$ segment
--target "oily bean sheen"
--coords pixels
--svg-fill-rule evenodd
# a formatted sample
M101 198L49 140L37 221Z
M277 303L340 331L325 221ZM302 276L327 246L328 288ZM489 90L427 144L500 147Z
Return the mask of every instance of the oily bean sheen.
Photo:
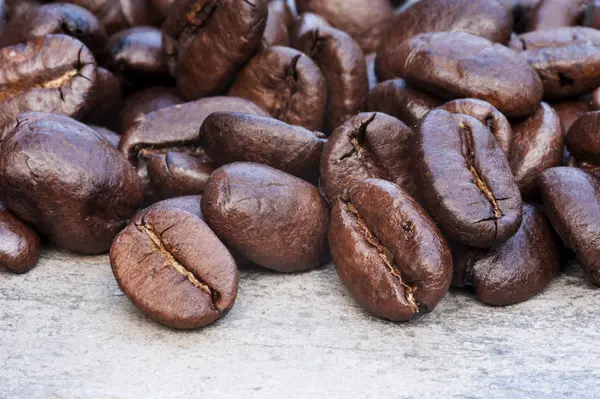
M324 126L325 133L329 134L348 119L364 109L368 93L368 79L364 54L356 42L348 34L336 29L323 27L315 30L308 31L298 39L297 47L312 58L320 68L327 82L328 88L328 100Z
M179 104L184 102L177 94L175 89L165 87L157 86L138 91L125 100L119 116L119 124L120 132L124 132L132 126L137 118L145 114L175 105Z
M404 42L395 48L395 73L410 83L427 90L440 97L448 100L466 97L480 99L488 102L508 117L526 116L532 113L538 108L543 92L543 86L535 70L528 65L526 61L514 52L503 46L482 38L461 32L440 32L418 35Z
M547 103L542 103L539 109L532 115L524 119L512 123L513 138L508 158L512 172L524 198L538 193L538 178L543 171L554 166L559 166L562 159L564 146L564 132L560 119L554 110Z
M547 218L542 211L531 205L525 205L523 211L523 220L521 226L516 234L506 242L491 249L480 249L457 246L453 248L454 262L454 271L453 286L469 286L474 288L477 298L487 304L495 306L505 306L523 302L542 292L551 281L558 275L562 257L562 243L556 234Z
M96 63L91 53L81 42L68 36L60 35L47 35L22 44L1 48L0 53L0 126L24 111L41 111L77 117L83 116L91 104L96 83Z
M503 151L508 154L510 149L512 138L512 131L510 123L503 114L490 104L484 101L475 99L459 99L448 102L439 108L454 114L462 114L470 116L478 120L487 127L496 138Z
M135 305L152 319L167 326L179 329L192 329L208 325L225 316L233 306L237 296L238 280L236 265L232 256L210 229L199 217L179 209L161 207L142 213L132 221L130 225L118 235L111 249L110 258L113 272L120 288Z
M488 248L506 241L516 233L521 222L522 208L521 196L510 169L506 156L489 130L477 120L466 115L452 114L442 110L434 110L422 119L417 129L417 136L414 159L414 176L425 206L447 236L465 245L483 248Z
M522 34L511 40L509 47L516 51L525 51L551 47L559 47L577 44L595 43L600 45L600 31L593 28L579 27L564 27L534 31Z
M561 27L577 25L582 18L585 7L591 0L544 0L539 2L533 11L527 27L527 31L533 31Z
M376 179L366 179L353 186L344 197L340 197L334 202L329 233L329 240L336 269L341 280L357 302L368 311L379 317L396 321L406 321L419 314L431 312L449 289L452 272L451 253L443 236L433 221L412 197L392 183Z
M580 118L575 121L567 133L566 140L567 147L572 155L579 160L598 165L600 165L600 111L594 111L583 114Z
M370 91L375 87L376 87L379 82L375 71L375 60L376 54L372 53L366 56L365 56L367 72L368 80L369 91Z
M575 121L584 114L598 108L593 106L591 100L586 96L573 99L550 104L560 118L565 133L567 132Z
M361 47L366 54L375 51L379 44L382 33L387 27L389 20L393 17L394 11L392 6L388 0L371 0L366 2L361 0L331 1L327 0L297 0L296 4L299 12L312 12L322 16L334 27L348 33Z
M327 207L317 188L301 179L264 165L248 163L233 163L219 168L214 172L204 190L202 201L202 212L207 223L228 246L238 251L246 258L258 265L281 272L297 272L316 268L325 256L327 248L326 239L329 217Z
M242 65L248 60L260 44L264 32L268 14L268 0L178 0L172 6L163 27L166 38L165 47L169 60L170 73L177 79L177 86L183 97L189 100L222 93L229 85Z
M0 149L0 196L3 203L20 219L34 227L54 243L64 248L87 254L101 253L109 249L112 240L136 211L141 200L140 183L135 171L123 156L100 135L86 126L66 116L38 113L24 113L18 116L18 122L13 130L3 140Z
M382 40L377 52L377 59L376 70L381 81L397 77L395 70L396 47L403 41L421 33L446 31L455 32L464 32L504 44L509 42L512 26L512 17L496 0L421 0L396 15L390 22L388 31L382 35Z
M396 183L412 196L417 191L411 173L412 153L413 131L400 121L388 115L381 113L361 113L351 119L334 131L325 146L321 163L321 186L327 198L332 202L359 181L369 178L378 178Z
M38 262L40 254L40 240L38 234L18 219L0 204L0 270L7 270L13 273L25 273L32 269Z
M290 34L290 42L293 47L297 47L297 42L300 37L307 32L312 30L316 30L325 27L331 27L331 26L326 19L317 14L309 12L304 12L299 15L295 21L291 29Z
M554 227L567 246L574 250L580 263L584 267L587 276L595 285L600 286L600 248L597 243L600 235L600 185L598 179L592 175L580 169L567 167L559 167L546 170L540 177L540 187L545 209Z
M285 0L273 0L268 3L268 16L263 35L259 47L261 50L266 49L272 46L290 46L289 28L293 22L293 16L290 9Z
M312 59L297 50L286 47L275 46L264 50L253 57L238 75L229 91L229 95L245 98L252 101L265 110L273 117L287 123L304 127L311 130L322 130L327 101L327 83L319 68Z
M318 132L313 132L298 126L289 125L275 119L248 114L229 112L218 112L207 117L202 126L200 134L202 147L213 162L219 166L238 161L261 163L310 181L317 181L319 174L319 165L323 147L326 141L326 136Z
M410 85L403 79L393 79L380 83L371 90L368 99L368 110L374 112L382 112L397 118L409 126L416 126L420 119L424 116L431 110L440 106L444 103L432 95L422 90Z
M114 127L116 123L116 116L122 106L122 100L123 88L118 78L110 71L101 67L97 67L97 84L94 93L94 98L90 107L84 118L85 124L94 124Z

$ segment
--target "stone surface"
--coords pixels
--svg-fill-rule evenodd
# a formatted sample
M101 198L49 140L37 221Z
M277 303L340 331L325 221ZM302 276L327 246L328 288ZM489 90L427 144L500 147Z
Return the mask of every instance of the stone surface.
M44 250L40 264L27 275L15 276L0 272L0 398L162 398L187 397L252 398L397 398L450 397L472 398L507 397L511 398L600 397L600 346L598 342L600 323L600 291L583 281L579 268L574 264L542 294L523 304L506 308L491 308L480 304L469 294L458 290L448 294L434 312L406 325L377 320L357 307L339 281L332 266L303 274L283 275L256 269L241 272L239 299L228 317L207 328L189 332L178 332L153 323L137 311L117 287L106 256L79 257L57 250Z

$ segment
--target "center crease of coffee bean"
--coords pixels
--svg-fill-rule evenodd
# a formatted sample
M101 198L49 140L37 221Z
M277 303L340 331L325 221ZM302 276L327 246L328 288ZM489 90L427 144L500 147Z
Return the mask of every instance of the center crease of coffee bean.
M208 1L210 2L200 1L195 1L190 8L186 15L186 23L180 36L176 37L177 40L181 36L190 36L198 33L204 24L212 15L220 4L220 0Z
M292 96L297 92L298 77L297 64L302 55L299 54L295 56L289 64L285 68L285 77L283 81L282 87L278 90L280 98L280 106L274 117L283 120L286 116L288 112Z

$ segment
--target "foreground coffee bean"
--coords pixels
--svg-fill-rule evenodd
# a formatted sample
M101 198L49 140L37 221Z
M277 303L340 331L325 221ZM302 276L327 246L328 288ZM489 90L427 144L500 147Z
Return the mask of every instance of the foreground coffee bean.
M127 228L118 235L111 249L110 258L113 272L120 288L135 305L152 319L167 326L179 329L192 329L208 325L225 316L233 306L237 296L238 284L237 269L233 258L226 248L202 220L193 214L178 209L161 207L138 215Z
M36 232L22 222L13 215L0 203L0 270L7 270L13 273L25 273L32 269L38 262L40 255L40 239Z
M598 246L598 237L600 233L600 186L596 177L580 169L565 167L547 169L540 177L540 188L544 204L544 208L554 227L567 246L575 252L577 258L584 268L587 276L595 285L600 286L600 246Z
M575 121L567 133L566 140L567 147L572 155L578 160L598 165L600 165L600 111L594 111L583 114L580 118Z
M317 132L312 132L301 127L289 125L272 118L268 118L249 114L230 112L218 112L207 117L202 126L200 134L202 147L213 162L220 166L238 161L261 163L310 181L317 181L319 174L319 165L326 138L324 134Z
M523 302L542 292L546 287L559 273L562 255L562 244L543 212L531 205L525 205L523 211L523 220L521 226L516 234L506 242L488 250L463 247L459 246L453 248L454 268L453 286L462 287L473 287L478 299L487 304L495 306L505 306Z
M140 183L135 171L123 156L100 135L86 126L65 116L42 113L24 113L19 115L13 130L6 135L0 146L0 200L21 220L33 226L51 241L63 248L86 254L97 254L108 250L113 238L126 224L128 219L135 214L141 200Z
M264 165L249 163L233 163L217 169L212 175L205 187L202 202L202 212L207 223L224 242L228 246L238 251L246 258L258 265L284 273L309 270L319 266L326 255L327 246L326 239L329 217L327 207L317 188L298 178Z
M137 118L145 114L185 102L176 93L176 89L159 86L153 87L139 91L133 94L125 100L118 119L119 131L123 133L129 129Z
M449 289L452 273L452 263L451 254L446 242L438 228L422 208L408 195L395 184L376 179L367 179L353 186L344 197L337 198L333 205L329 238L332 253L337 272L342 282L360 305L376 316L396 321L408 321L416 315L431 312Z
M474 247L488 248L506 241L516 233L521 222L522 208L521 196L510 169L506 156L489 130L477 120L466 115L452 114L442 110L434 110L422 119L417 129L417 137L414 153L414 177L421 194L424 205L446 235L462 244Z

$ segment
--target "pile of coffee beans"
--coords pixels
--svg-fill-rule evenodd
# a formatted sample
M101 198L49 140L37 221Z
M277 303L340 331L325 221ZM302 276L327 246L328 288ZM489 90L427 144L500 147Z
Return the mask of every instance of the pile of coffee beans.
M571 258L577 258L590 282L600 286L600 29L600 1L588 0L349 0L344 2L321 0L150 0L0 0L0 268L23 274L35 266L45 242L82 254L110 253L111 268L122 291L146 316L179 330L203 327L225 316L237 300L238 270L251 264L282 273L298 273L334 263L341 282L364 309L381 318L402 322L432 311L452 286L469 289L484 303L499 307L525 301L544 290Z

